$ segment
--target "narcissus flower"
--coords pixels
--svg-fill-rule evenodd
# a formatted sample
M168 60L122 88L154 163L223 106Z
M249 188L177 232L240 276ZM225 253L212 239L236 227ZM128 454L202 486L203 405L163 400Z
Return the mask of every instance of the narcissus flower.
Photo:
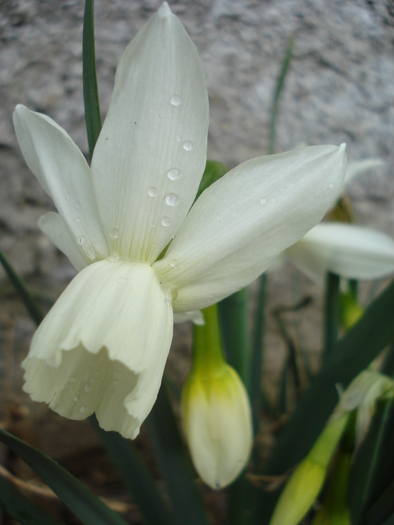
M67 256L80 272L60 297L35 334L29 354L23 364L25 371L25 389L34 400L47 402L60 415L81 420L95 412L101 427L134 438L153 404L159 388L173 333L173 313L195 316L194 312L218 301L254 280L279 253L299 239L322 218L342 184L346 165L344 147L322 146L250 160L235 168L206 190L192 206L205 167L208 124L208 98L203 71L196 49L179 21L165 2L126 49L117 70L111 103L89 167L82 154L67 133L48 117L18 106L13 117L18 140L27 163L44 189L52 198L59 213L50 213L41 218L39 226Z
M331 272L343 277L351 279L374 279L386 276L394 272L394 240L385 234L375 230L352 224L338 223L321 223L314 227L298 242L286 250L286 255L296 267L313 280L323 284L327 272Z

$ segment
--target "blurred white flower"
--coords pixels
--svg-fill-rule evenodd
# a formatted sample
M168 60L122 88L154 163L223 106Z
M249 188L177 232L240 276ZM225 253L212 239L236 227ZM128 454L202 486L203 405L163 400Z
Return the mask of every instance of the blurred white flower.
M343 183L346 161L344 147L322 146L250 160L235 168L206 190L191 208L205 167L208 124L208 98L202 66L196 49L179 20L165 2L126 49L117 70L111 103L89 167L80 151L66 132L48 117L18 105L14 115L15 130L25 160L43 188L52 198L59 213L48 213L39 222L40 227L67 256L80 272L60 297L35 334L29 354L23 363L25 370L25 389L34 400L47 402L59 414L74 419L83 419L95 412L102 427L132 438L136 436L157 395L172 338L173 313L196 317L194 312L218 301L254 280L283 249L293 244L321 219Z

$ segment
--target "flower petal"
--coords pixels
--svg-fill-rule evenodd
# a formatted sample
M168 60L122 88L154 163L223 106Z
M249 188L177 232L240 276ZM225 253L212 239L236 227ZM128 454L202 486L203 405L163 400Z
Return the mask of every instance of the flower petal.
M55 244L57 248L65 254L76 269L80 271L85 268L90 261L86 261L84 252L80 252L77 245L69 232L65 223L61 216L58 214L53 212L49 212L39 218L38 225L43 233L47 235L51 241Z
M311 230L298 242L286 250L286 254L297 267L310 278L320 283L324 282L326 272L330 271L344 277L352 279L372 279L379 278L394 272L394 240L380 232L355 225L336 223L323 223L317 225Z
M176 313L174 315L174 323L181 323L189 321L191 321L196 325L201 326L205 324L204 317L201 311L197 310L195 311Z
M106 430L115 430L128 438L133 438L138 434L140 426L152 408L158 392L172 337L172 308L150 266L143 264L112 262L106 260L90 265L77 275L48 314L34 336L29 354L22 365L26 371L24 388L34 400L49 403L51 408L63 416L73 419L83 419L95 412L100 425Z
M235 168L203 192L191 210L177 236L170 245L164 258L152 265L161 280L178 289L178 295L173 304L175 312L201 309L245 286L263 272L282 251L301 237L322 218L342 183L346 166L344 147L316 146L297 151L254 159Z
M384 163L381 159L377 158L370 158L359 161L353 161L348 163L346 171L344 185L345 187L356 177L370 170L384 165Z
M95 149L92 161L93 182L96 192L100 215L109 242L113 251L122 257L141 262L153 262L176 233L192 203L205 167L208 123L208 100L203 70L196 49L179 20L171 12L167 4L163 4L158 13L154 15L126 49L118 67L110 107Z
M90 169L80 150L65 131L47 116L29 110L22 105L18 105L15 110L13 120L18 141L27 164L34 174L45 191L51 196L75 243L80 244L80 251L84 251L86 260L91 262L109 256L108 247L101 226L92 187Z

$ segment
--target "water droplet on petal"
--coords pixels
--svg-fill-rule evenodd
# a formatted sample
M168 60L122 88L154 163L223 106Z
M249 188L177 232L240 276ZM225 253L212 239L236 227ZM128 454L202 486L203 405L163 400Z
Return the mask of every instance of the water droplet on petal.
M161 224L166 227L168 227L170 225L171 221L172 220L168 217L163 217L161 220Z
M167 205L170 206L174 206L179 202L179 198L177 194L174 193L170 193L166 195L165 200Z
M179 169L177 168L171 168L167 173L168 178L173 181L179 179L181 175L181 173Z
M86 412L86 407L82 406L80 408L80 413L83 414Z
M119 230L116 228L114 228L111 233L111 237L115 239L117 239L119 235Z
M164 299L164 303L168 306L172 305L171 304L169 300L168 299Z
M114 253L110 255L109 259L111 262L115 262L119 260L119 255Z
M76 395L75 396L73 400L75 401L73 402L75 402L79 401L80 397L78 394Z
M156 188L153 186L152 186L148 188L148 195L152 197L156 196L158 192L157 188Z
M89 259L93 260L94 258L95 260L96 253L94 249L92 248L91 247L88 251L88 255Z
M261 198L259 202L260 202L260 204L264 205L268 203L266 202L268 202L266 198L262 197L264 198Z
M183 149L186 151L190 151L192 150L194 146L192 142L191 141L187 141L183 143Z
M181 136L179 135L178 134L175 138L176 141L179 142L181 141Z
M171 104L175 106L179 106L182 102L182 100L180 96L176 94L174 94L171 98L170 100Z
M81 246L85 241L85 238L82 236L78 238L78 242Z
M90 385L86 384L84 387L84 391L86 392L90 392L91 388Z
M81 220L80 217L76 217L75 220L78 224Z
M80 207L80 202L78 201L76 201L75 206L75 208L79 209Z
M331 190L334 186L334 184L332 183L331 184L330 182L329 187Z
M173 268L177 267L178 266L178 262L175 258L174 260L170 262L170 266Z
M66 194L68 198L71 198L71 192L67 192L67 194Z

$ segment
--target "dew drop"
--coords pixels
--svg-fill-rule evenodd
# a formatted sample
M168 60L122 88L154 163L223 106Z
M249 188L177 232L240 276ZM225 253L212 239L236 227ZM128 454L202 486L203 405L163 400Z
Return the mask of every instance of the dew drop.
M276 203L277 202L277 198L272 198L272 203Z
M179 169L177 168L171 168L167 173L168 178L173 181L179 179L181 175L181 173Z
M194 146L192 142L191 141L187 141L183 143L183 149L186 151L190 151L192 150Z
M264 198L261 198L259 202L260 202L260 204L264 205L268 203L266 202L268 202L266 198L262 197Z
M153 197L157 195L158 191L156 187L152 186L148 188L148 195L151 197Z
M169 300L168 299L164 299L164 303L168 306L172 305L171 304Z
M91 247L88 251L88 255L89 259L93 260L94 258L95 260L96 253L94 249L92 248Z
M69 199L71 198L71 192L67 192L67 194L66 194Z
M176 94L174 94L171 98L170 100L171 104L175 106L179 106L182 102L182 100L180 96Z
M176 268L178 266L178 262L175 258L174 260L170 262L170 266L173 268Z
M80 245L84 244L85 240L86 239L82 236L78 238L78 242Z
M119 260L119 255L114 253L110 255L109 259L111 262L115 262Z
M111 237L115 239L117 239L119 235L119 230L116 228L114 228L111 233Z
M334 186L334 184L332 183L331 184L330 182L329 187L331 190Z
M156 224L154 221L152 221L150 226L153 228L157 225Z
M91 388L90 385L86 384L84 387L84 391L86 392L90 392Z
M80 409L80 413L83 414L86 412L86 408L85 406L81 406Z
M75 396L73 400L75 401L73 402L75 402L79 401L80 397L78 394L76 395Z
M80 217L76 217L75 220L78 224L81 220Z
M76 201L75 206L75 208L79 209L80 207L80 202L78 201Z
M165 200L167 205L170 206L174 206L179 202L179 198L177 194L174 193L170 193L166 195Z
M176 141L179 142L181 141L181 136L179 135L178 134L175 138Z
M172 220L168 217L163 217L161 220L161 224L166 227L168 227L170 225L171 221Z

